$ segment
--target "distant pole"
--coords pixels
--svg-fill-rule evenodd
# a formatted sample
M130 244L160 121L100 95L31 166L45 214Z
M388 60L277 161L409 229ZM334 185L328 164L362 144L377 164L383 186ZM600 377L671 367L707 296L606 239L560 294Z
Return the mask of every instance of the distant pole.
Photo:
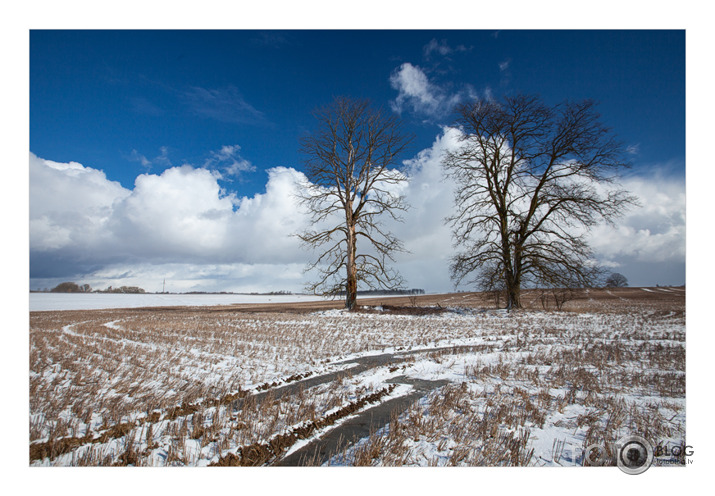
M165 280L164 278L163 284L162 293L165 293Z

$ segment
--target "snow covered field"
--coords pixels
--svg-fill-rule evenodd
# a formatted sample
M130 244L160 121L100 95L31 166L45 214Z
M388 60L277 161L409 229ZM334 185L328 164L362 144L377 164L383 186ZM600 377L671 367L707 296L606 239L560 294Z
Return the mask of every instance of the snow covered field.
M205 466L215 464L264 465L278 463L288 455L340 430L344 423L392 400L414 394L420 382L431 385L406 408L397 411L357 442L348 442L327 458L307 460L311 464L392 466L499 465L555 466L584 464L587 447L611 444L627 434L641 435L660 447L680 446L685 441L685 335L684 290L592 293L571 302L571 311L528 310L510 313L489 309L469 295L458 296L463 305L445 311L399 312L378 308L363 314L333 310L305 313L212 311L199 309L117 310L30 313L30 464L43 466L98 465Z
M30 293L29 307L31 311L70 310L84 310L99 309L180 306L210 306L240 304L273 303L284 303L320 301L325 298L309 295L262 295L240 294L124 294L102 293Z

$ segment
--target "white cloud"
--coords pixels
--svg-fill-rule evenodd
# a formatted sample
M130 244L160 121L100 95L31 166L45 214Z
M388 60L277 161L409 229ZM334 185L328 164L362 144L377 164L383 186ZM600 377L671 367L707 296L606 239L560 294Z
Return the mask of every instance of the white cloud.
M439 41L433 38L423 49L425 57L429 57L433 52L435 52L442 56L445 56L452 53L452 49L444 39Z
M240 149L241 149L240 145L223 145L220 150L216 152L212 152L212 154L217 160L222 161L232 160L239 156Z
M172 164L168 156L169 150L168 152L168 147L164 146L160 146L160 155L154 158L153 162L166 167L171 166Z
M452 48L445 39L439 40L433 38L430 42L423 47L423 50L425 58L430 58L433 53L436 53L443 57L445 57L455 52L467 52L471 49L463 45L457 45L456 47Z
M639 143L637 144L630 145L626 148L626 152L630 155L638 155L640 152L640 145Z
M137 177L133 192L115 209L112 227L126 251L159 257L169 254L180 255L216 255L226 241L227 220L233 213L233 197L221 196L217 178L211 171L183 166L166 169L161 175L143 174Z
M419 67L406 62L394 70L389 79L392 88L398 91L398 95L391 103L391 108L398 113L402 113L406 110L432 118L438 118L446 116L452 110L454 106L463 101L478 97L470 85L466 85L457 92L449 92L443 88L430 82L424 71Z
M665 176L656 173L649 177L637 176L623 179L622 186L640 199L641 206L631 209L621 218L617 220L615 226L599 225L592 230L590 237L590 244L599 256L605 261L613 262L624 257L643 263L684 263L686 252L685 248L686 230L686 204L684 179Z
M104 172L84 166L76 162L60 163L41 159L30 153L29 163L30 179L30 248L37 251L59 250L66 247L83 246L90 250L95 248L107 238L107 226L112 216L115 205L128 197L131 192L125 189L117 182L108 180Z
M146 167L149 171L154 163L163 167L168 167L172 165L171 161L168 156L169 152L168 147L164 146L159 148L160 154L150 161L146 156L140 153L135 149L133 149L129 157L129 160L139 162L144 167Z
M395 111L401 113L407 105L414 111L420 113L433 114L438 111L442 98L439 94L439 90L429 82L426 75L420 68L409 63L403 63L399 68L394 71L390 77L391 86L399 92L392 106Z
M240 200L233 228L233 235L245 238L241 247L248 261L262 263L284 263L307 262L308 255L300 247L299 240L292 235L307 228L310 222L307 216L299 206L296 197L296 185L306 180L304 175L292 168L276 167L268 171L268 181L265 194L258 194L250 198L245 197Z
M141 163L142 166L145 167L149 168L151 165L151 161L147 159L144 155L140 154L136 149L133 149L129 157L129 160L134 161Z
M639 198L641 206L630 210L612 226L603 224L595 227L589 235L588 239L600 264L607 268L615 268L627 275L632 284L681 284L684 280L686 226L685 211L685 187L683 178L655 172L648 176L634 176L625 178L620 186ZM453 253L451 231L442 220L452 212L453 185L442 178L441 160L445 152L458 148L459 131L445 127L431 147L421 152L413 159L406 162L409 183L404 193L412 208L405 216L405 223L390 225L411 252L398 258L401 271L412 287L451 289L451 283L448 277L449 258Z
M296 169L281 167L269 169L265 193L247 197L225 193L220 186L218 172L187 166L169 168L160 174L140 174L131 190L107 178L103 171L72 162L61 164L30 155L30 221L31 287L51 287L64 280L76 280L100 288L110 285L137 285L155 292L165 277L178 290L232 291L299 290L304 286L302 269L311 258L293 235L311 225L309 218L300 208L295 197L296 185L307 178ZM600 261L626 275L633 285L643 281L682 283L680 274L685 261L685 190L683 181L656 174L647 177L635 176L624 180L624 187L640 197L643 207L629 211L614 227L598 226L591 232L591 243ZM443 179L441 161L446 151L457 148L459 131L446 127L430 147L404 163L404 173L409 180L398 189L411 206L401 224L385 219L388 229L395 233L410 253L397 254L397 267L410 287L420 287L429 291L447 291L453 288L447 270L453 250L450 228L443 221L452 212L452 183ZM239 149L228 146L215 153L233 156Z
M247 172L253 172L257 169L251 162L243 158L240 154L241 147L238 145L223 145L220 150L211 152L211 157L204 162L204 167L217 167L221 169L225 175L232 176L238 176L242 173Z
M290 291L299 291L303 284L303 263L282 264L210 263L201 264L183 263L166 263L160 264L138 263L119 263L104 267L91 273L83 275L82 283L90 284L94 289L103 289L109 286L137 286L151 292L165 291L172 292L201 291L212 292L226 291L231 292L261 292L285 290ZM56 284L54 280L37 280L32 287L52 287Z
M77 163L59 164L30 155L30 235L32 279L69 275L90 267L145 264L276 264L305 263L307 255L300 250L298 240L289 235L308 224L294 198L296 180L305 177L293 169L279 168L269 170L266 193L245 198L225 194L218 183L219 173L186 165L167 169L159 175L146 173L137 177L132 191L108 179L103 172Z
M452 211L453 183L443 178L441 162L446 151L457 149L459 132L451 128L446 128L435 140L430 148L423 150L412 159L405 162L405 170L408 180L402 193L411 207L404 215L404 223L391 222L388 226L404 243L409 253L401 254L397 257L398 267L409 287L421 288L430 291L439 290L450 290L453 285L449 279L449 259L453 252L450 228L443 221Z

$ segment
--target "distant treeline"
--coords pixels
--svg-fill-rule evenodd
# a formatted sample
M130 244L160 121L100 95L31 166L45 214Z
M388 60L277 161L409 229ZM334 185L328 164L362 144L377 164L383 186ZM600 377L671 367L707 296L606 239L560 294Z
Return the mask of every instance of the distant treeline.
M115 288L111 287L111 286L103 290L93 290L89 284L84 284L80 285L73 282L64 282L53 288L48 292L59 293L117 293L140 294L145 293L145 290L139 287L133 286L123 286Z
M357 293L358 296L377 296L400 295L412 295L425 294L425 289L396 289L394 290L359 290ZM337 294L340 296L345 296L347 292L342 291Z
M89 284L79 284L72 282L64 282L52 289L32 290L30 292L74 293L116 293L139 294L145 294L146 292L143 288L132 286L109 287L102 290L97 289L93 290ZM203 294L212 295L236 294L265 295L275 296L276 295L292 295L292 291L283 290L260 293L256 292L246 293L240 293L223 291L219 292L196 291L180 292L166 292L158 294L174 294L197 295Z
M93 290L89 284L79 284L72 282L64 282L51 289L39 290L34 292L71 293L114 293L143 294L147 292L142 288L134 286L109 287L102 290ZM425 294L425 289L397 289L395 290L364 290L358 291L358 296L376 296L399 295L416 295ZM262 295L276 296L285 295L294 295L291 291L284 290L274 291L261 293L255 292L248 293L218 292L193 291L178 293L163 293L166 294L239 294ZM344 291L337 294L340 296L346 296Z
M142 294L146 292L143 288L133 286L123 286L116 288L112 288L111 286L104 290L97 290L94 292L103 293L121 293Z
M218 292L196 291L187 291L189 292L173 293L169 293L167 292L162 294L174 294L195 295L200 295L207 294L205 295L224 294L235 294L237 293L229 292L224 292L226 291Z
M257 292L244 293L240 292L228 292L224 291L218 292L196 291L191 291L187 292L177 293L175 294L190 294L194 295L196 294L219 295L227 294L232 295L247 295L245 294L254 295L292 295L293 293L289 291L285 291L274 291L261 293Z

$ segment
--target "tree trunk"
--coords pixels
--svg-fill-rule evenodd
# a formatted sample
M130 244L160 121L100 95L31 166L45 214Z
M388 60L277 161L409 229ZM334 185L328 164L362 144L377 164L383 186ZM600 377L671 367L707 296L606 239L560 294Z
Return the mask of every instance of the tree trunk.
M348 264L347 293L346 296L346 309L352 310L356 307L357 287L357 281L355 267L354 262L351 269L350 264Z
M521 308L522 306L520 298L520 287L516 283L507 288L507 295L508 299L507 308L509 310L516 308Z
M356 307L357 291L357 277L356 254L356 245L355 226L349 226L348 232L347 249L347 273L346 296L346 301L345 305L347 310L352 310Z
M520 261L515 259L513 266L507 269L505 276L507 304L507 309L510 310L514 308L521 308L522 306L520 296L521 277L520 270Z
M521 286L522 266L521 254L523 244L517 241L514 245L513 249L514 257L505 258L505 262L507 267L505 277L507 297L507 309L510 310L514 308L522 308L520 293ZM506 253L510 253L509 247L507 247Z

